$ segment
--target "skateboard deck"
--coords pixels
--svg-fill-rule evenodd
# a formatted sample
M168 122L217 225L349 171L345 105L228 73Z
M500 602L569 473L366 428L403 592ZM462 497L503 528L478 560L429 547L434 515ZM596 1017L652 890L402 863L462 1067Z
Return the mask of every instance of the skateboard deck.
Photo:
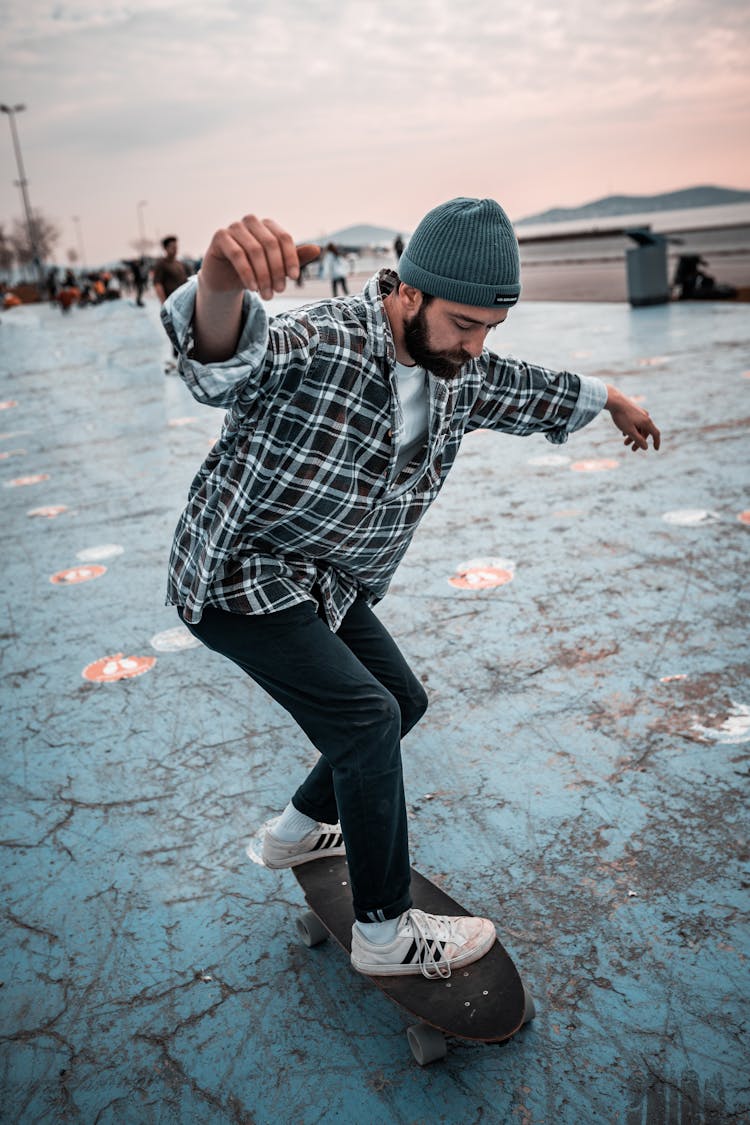
M473 964L455 969L449 979L428 979L421 975L367 976L384 994L421 1023L408 1029L409 1042L416 1060L422 1065L445 1056L445 1036L497 1044L508 1039L534 1016L534 1006L509 955L497 940L485 956ZM331 935L347 954L351 954L351 934L354 918L346 857L326 857L295 866L292 870L303 891L311 912L298 920L298 931L307 945L315 946ZM411 892L414 907L432 914L467 917L469 912L438 887L412 868Z

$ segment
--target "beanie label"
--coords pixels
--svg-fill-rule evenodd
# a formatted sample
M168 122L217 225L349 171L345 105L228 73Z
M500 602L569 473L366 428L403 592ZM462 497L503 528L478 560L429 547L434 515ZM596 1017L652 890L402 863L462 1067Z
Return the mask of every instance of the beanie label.
M495 296L494 305L512 305L516 303L518 298L515 296L510 296L498 293Z

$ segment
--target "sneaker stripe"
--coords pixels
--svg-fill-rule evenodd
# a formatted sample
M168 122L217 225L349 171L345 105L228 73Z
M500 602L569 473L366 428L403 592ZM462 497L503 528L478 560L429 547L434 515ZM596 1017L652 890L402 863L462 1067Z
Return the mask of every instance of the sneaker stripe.
M411 946L402 960L402 964L412 964L419 960L419 953L418 946L416 941L412 941Z
M326 850L343 846L343 837L341 833L334 833L328 832L321 835L312 847L311 851Z

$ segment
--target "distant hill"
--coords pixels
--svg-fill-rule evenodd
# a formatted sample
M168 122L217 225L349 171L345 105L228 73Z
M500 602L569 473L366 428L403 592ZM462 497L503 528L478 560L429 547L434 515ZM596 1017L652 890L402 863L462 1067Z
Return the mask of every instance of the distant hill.
M712 186L699 186L669 193L647 196L618 195L606 197L575 208L555 208L514 221L516 225L602 218L629 214L750 202L750 191L735 190Z
M316 245L324 246L331 242L340 247L357 248L372 246L384 246L391 247L397 235L401 233L403 238L404 233L393 229L372 225L360 224L346 227L323 236L308 240Z

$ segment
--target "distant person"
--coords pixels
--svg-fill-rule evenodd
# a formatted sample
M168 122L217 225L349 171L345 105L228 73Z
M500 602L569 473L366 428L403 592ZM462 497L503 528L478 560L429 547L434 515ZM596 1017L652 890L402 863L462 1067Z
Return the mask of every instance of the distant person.
M141 258L130 261L136 297L136 305L139 307L145 307L143 299L143 294L147 280L147 272L144 260L142 256Z
M348 270L346 260L342 257L334 244L328 243L323 260L323 276L332 281L332 296L336 297L340 286L343 295L349 295L346 281Z
M136 259L123 259L124 263L129 267L130 273L130 281L134 289L136 298L135 304L139 307L144 307L143 294L147 280L147 272L144 259L145 258L141 257Z
M120 279L116 273L112 273L106 280L105 299L108 300L121 299L122 287Z
M81 292L78 286L73 283L64 283L57 292L56 299L60 306L63 313L68 313L71 308L80 301L81 296Z
M170 235L161 240L165 256L157 260L154 267L153 278L154 289L161 304L176 290L187 281L189 274L186 265L178 259L178 241L176 236ZM173 348L173 360L165 363L165 373L175 372L176 366L174 360L177 356L177 351Z
M399 262L404 250L404 241L399 233L394 241L393 247L397 263Z
M57 267L52 267L49 271L46 278L46 286L48 299L53 303L56 299L58 288Z
M178 241L176 236L170 235L161 240L165 255L155 263L153 275L154 289L162 305L167 297L188 280L189 272L185 263L178 259Z
M492 199L459 198L438 206L417 226L397 272L383 268L356 296L322 300L274 315L264 306L318 249L301 247L278 223L249 216L215 232L198 276L168 299L161 316L171 340L180 349L180 374L197 401L226 410L222 435L196 474L174 536L166 596L192 634L245 671L293 717L320 754L278 821L267 830L262 851L266 865L277 870L346 851L355 919L351 963L366 974L421 974L437 982L485 954L496 938L492 920L435 916L412 908L407 814L401 764L401 740L421 718L428 704L425 688L372 608L383 598L421 520L437 498L466 434L485 428L519 436L542 432L557 446L605 410L633 451L659 446L659 432L646 411L601 380L504 357L488 346L487 335L504 323L521 294L517 237L504 210ZM564 576L555 592L558 628L583 576ZM437 758L435 770L449 779L465 769L460 750ZM452 828L463 843L477 829L460 819ZM192 675L186 669L184 690L173 706L183 706ZM226 690L226 676L217 668L216 690Z
M709 265L702 256L689 254L680 256L673 281L673 285L678 291L677 295L679 300L712 299L731 299L737 296L737 290L733 286L717 284L715 277L701 267Z

